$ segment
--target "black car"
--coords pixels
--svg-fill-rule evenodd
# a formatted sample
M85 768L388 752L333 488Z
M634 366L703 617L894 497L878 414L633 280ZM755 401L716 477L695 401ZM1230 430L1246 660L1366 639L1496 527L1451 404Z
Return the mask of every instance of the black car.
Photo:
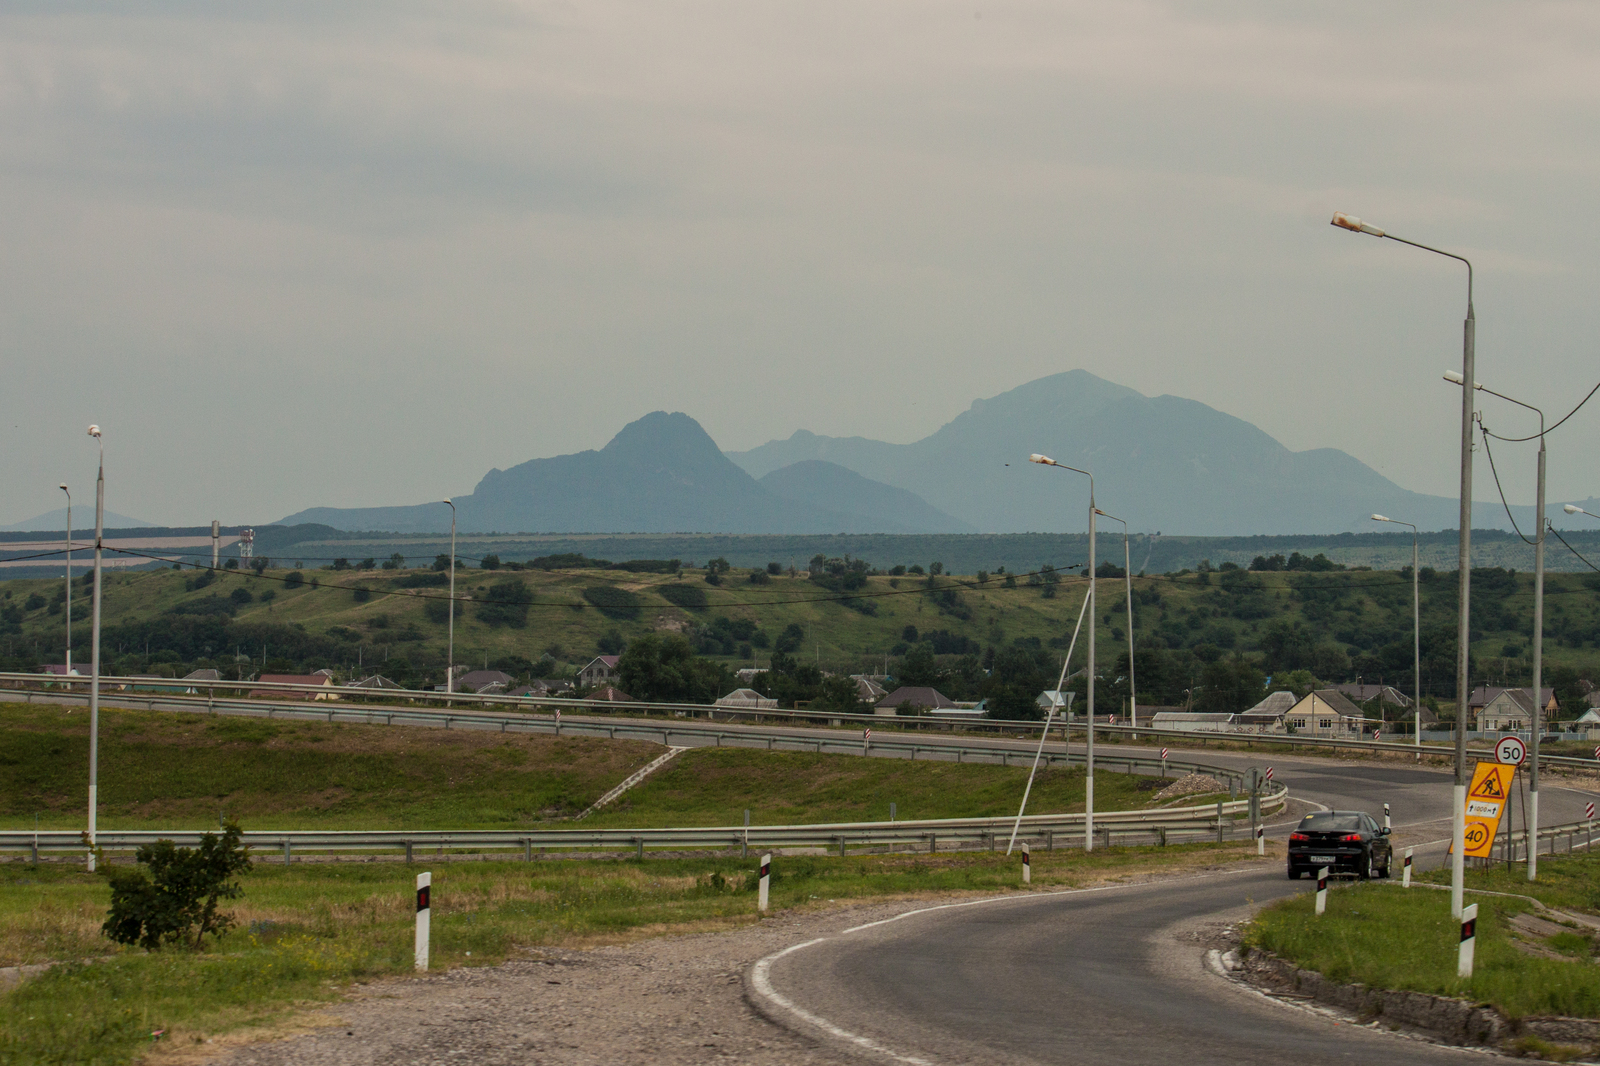
M1314 875L1319 868L1326 867L1332 872L1354 873L1360 879L1389 876L1392 857L1389 830L1381 827L1369 814L1353 811L1323 811L1306 815L1290 835L1288 849L1287 874L1290 879L1298 879L1306 874Z

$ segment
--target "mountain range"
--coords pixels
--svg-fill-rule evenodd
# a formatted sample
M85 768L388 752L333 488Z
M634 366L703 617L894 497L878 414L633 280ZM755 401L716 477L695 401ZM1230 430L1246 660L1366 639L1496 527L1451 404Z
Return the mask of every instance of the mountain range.
M1373 529L1370 514L1380 511L1432 531L1456 526L1457 501L1405 490L1343 451L1328 448L1294 452L1251 423L1193 400L1165 395L1152 398L1079 369L1039 379L972 406L928 437L905 445L858 437L824 437L802 430L746 451L723 453L693 417L657 411L627 425L602 449L530 461L485 475L470 495L456 498L460 530L519 532L922 533L1071 531L1084 528L1088 484L1079 475L1028 463L1034 451L1095 473L1098 508L1127 521L1131 529L1197 535L1301 534ZM449 510L439 503L367 508L315 507L284 518L282 523L319 522L343 530L434 532L449 528ZM1478 502L1474 525L1504 529L1505 513L1496 500ZM1531 520L1531 508L1514 508L1520 521Z

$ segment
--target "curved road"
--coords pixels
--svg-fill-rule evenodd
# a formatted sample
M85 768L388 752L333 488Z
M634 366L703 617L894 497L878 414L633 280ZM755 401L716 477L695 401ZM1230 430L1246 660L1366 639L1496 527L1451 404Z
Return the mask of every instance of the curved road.
M1202 960L1227 925L1246 918L1257 905L1313 886L1287 880L1279 863L1148 884L1019 896L923 910L792 948L757 964L750 977L753 998L773 1020L874 1060L915 1063L1056 1063L1089 1066L1180 1061L1186 1066L1400 1061L1431 1064L1481 1062L1483 1052L1438 1047L1272 1001L1206 972ZM1379 812L1391 802L1397 849L1416 845L1421 867L1442 862L1450 821L1451 774L1402 764L1274 756L1275 775L1302 803ZM1547 786L1542 799L1546 822L1577 820L1590 794ZM1228 763L1243 756L1206 752L1206 758ZM1286 835L1292 816L1275 827Z

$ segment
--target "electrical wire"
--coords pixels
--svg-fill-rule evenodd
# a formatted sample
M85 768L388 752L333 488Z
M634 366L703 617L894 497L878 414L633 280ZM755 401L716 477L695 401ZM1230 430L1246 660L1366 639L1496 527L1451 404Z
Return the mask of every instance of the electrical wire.
M1503 490L1489 444L1488 439L1491 435L1480 421L1479 428L1483 435L1484 448L1489 461L1494 480L1507 516L1519 538L1529 545L1534 545L1535 541L1528 538L1521 532L1511 512ZM1537 516L1542 520L1544 516Z
M1592 570L1600 572L1600 568L1590 561L1567 542L1558 529L1552 525L1548 528L1568 549L1575 556L1585 563Z
M1571 418L1580 409L1600 390L1600 382L1583 398L1569 413L1543 431L1543 435L1547 436L1567 420ZM1496 437L1507 442L1524 442L1537 439L1541 434L1537 433L1523 438L1512 438Z

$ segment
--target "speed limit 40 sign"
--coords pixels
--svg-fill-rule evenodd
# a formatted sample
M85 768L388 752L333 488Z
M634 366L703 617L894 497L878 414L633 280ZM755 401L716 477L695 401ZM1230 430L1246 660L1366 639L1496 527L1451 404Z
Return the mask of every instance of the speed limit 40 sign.
M1496 760L1500 763L1505 765L1520 766L1526 759L1526 745L1520 738L1513 736L1508 736L1501 739L1497 744L1495 750Z

